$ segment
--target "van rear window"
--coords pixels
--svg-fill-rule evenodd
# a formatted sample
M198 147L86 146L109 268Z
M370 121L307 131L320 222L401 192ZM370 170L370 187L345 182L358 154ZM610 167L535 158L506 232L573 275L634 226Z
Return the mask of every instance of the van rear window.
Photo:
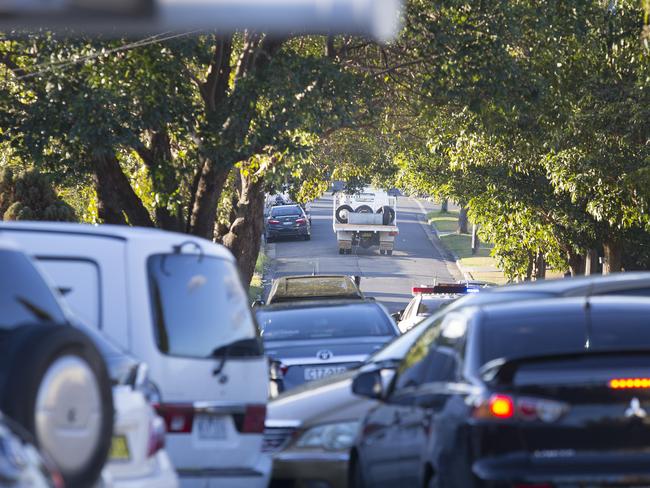
M234 263L220 258L194 254L156 254L147 260L154 330L159 350L168 355L198 358L209 358L218 349L234 342L257 337L257 329ZM238 355L235 350L230 356L260 354L262 350L246 352L237 347ZM253 347L256 341L250 341Z

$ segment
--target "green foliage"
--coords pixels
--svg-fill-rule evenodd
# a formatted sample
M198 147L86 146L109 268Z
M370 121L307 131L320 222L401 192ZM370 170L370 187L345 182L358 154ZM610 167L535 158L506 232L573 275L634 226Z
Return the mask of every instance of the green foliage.
M4 220L35 220L58 221L76 221L76 216L72 207L60 199L47 176L32 170L16 174L11 168L4 168L0 174L0 211Z

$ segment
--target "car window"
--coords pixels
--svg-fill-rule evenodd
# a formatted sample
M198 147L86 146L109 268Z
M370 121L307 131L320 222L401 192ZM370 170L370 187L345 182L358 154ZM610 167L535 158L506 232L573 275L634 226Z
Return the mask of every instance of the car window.
M7 250L0 250L0 303L0 309L2 313L0 317L0 328L12 328L25 324L40 322L51 322L62 323L67 322L64 313L48 285L28 257L19 252Z
M418 308L417 315L430 315L452 301L451 299L433 298L423 298L420 303Z
M271 210L271 217L288 216L302 216L302 210L297 206L292 206L290 207L276 207Z
M70 310L85 324L94 328L100 328L100 285L99 270L95 262L84 260L39 258L38 262L40 266L51 279L62 295Z
M214 350L236 341L256 337L257 333L253 317L250 310L247 297L240 282L235 264L224 259L191 254L160 254L149 257L147 265L148 269L153 323L157 344L161 352L172 355L200 358L210 357Z
M264 340L298 340L374 336L395 336L396 332L389 319L379 307L373 304L364 304L360 306L315 307L272 310L258 310L257 317Z

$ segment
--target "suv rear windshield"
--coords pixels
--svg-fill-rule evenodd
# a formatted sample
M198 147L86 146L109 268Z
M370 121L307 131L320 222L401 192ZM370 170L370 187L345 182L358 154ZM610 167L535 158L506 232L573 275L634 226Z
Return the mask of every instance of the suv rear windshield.
M262 330L262 336L265 341L272 340L309 340L313 339L379 336L393 336L397 334L391 325L388 318L379 307L373 304L365 304L358 306L348 306L316 307L266 310L260 309L257 313L258 321Z
M296 215L301 216L302 212L301 208L297 206L291 206L287 207L274 207L271 211L271 217L288 216L292 216Z
M0 309L2 313L0 319L0 328L12 328L25 324L40 322L47 322L64 323L66 319L51 290L38 272L29 258L19 252L8 250L0 250L0 302Z
M239 279L235 265L227 260L194 254L157 254L147 260L154 327L158 347L164 354L196 358L208 358L219 348L238 341L257 338L257 331L247 298ZM259 354L263 351L243 351L238 347L239 355L234 352L230 356ZM250 341L254 348L255 341Z

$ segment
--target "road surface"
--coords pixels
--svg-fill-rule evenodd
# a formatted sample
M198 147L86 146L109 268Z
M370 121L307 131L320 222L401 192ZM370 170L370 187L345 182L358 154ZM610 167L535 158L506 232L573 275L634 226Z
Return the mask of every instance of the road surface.
M270 268L271 277L304 274L344 274L361 276L361 289L366 295L373 296L392 312L402 309L410 299L412 286L433 282L436 278L440 281L452 281L462 278L454 262L448 258L428 236L425 227L425 212L433 209L433 203L422 200L418 201L404 196L398 197L398 215L397 222L400 231L392 256L381 256L377 249L354 249L352 255L339 255L335 234L332 229L332 197L329 193L311 204L312 228L312 241L292 240L282 240L267 245L267 252L272 261Z

